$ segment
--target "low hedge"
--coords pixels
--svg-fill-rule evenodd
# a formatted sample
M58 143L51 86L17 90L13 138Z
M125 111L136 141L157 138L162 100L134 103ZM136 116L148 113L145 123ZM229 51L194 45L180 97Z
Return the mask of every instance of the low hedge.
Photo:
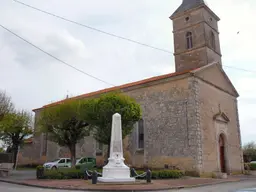
M94 169L95 165L94 163L90 162L87 163L79 165L76 165L75 168L81 170L79 171L84 172L87 168L87 170L91 170Z
M256 163L251 163L249 164L250 170L251 170L255 171L256 169Z
M245 171L246 170L250 170L255 171L256 169L256 163L245 163L244 166Z
M67 169L49 170L44 170L44 174L38 179L59 179L57 180L66 179L80 179L84 178L84 172L83 172L79 169L65 168ZM176 179L180 178L185 175L184 174L182 171L176 170L160 170L154 171L153 169L152 174L152 179ZM141 174L145 172L142 171L137 171L137 174ZM136 178L139 179L146 179L144 178ZM101 172L101 170L96 170L99 172Z
M182 171L178 170L153 170L152 173L152 179L176 179L180 178L184 176L184 173ZM144 173L144 171L137 171L137 174L140 175ZM144 179L142 178L137 178L140 179Z
M45 170L43 176L39 179L53 179L57 180L68 179L82 179L84 177L84 173L82 172L78 169L67 168L67 169L50 170Z

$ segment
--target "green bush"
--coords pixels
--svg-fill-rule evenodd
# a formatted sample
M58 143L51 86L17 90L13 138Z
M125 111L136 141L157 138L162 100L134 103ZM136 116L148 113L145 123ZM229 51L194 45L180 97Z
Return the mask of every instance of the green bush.
M39 179L59 179L57 180L66 179L82 179L84 176L84 172L81 171L81 169L77 169L67 168L66 169L50 170L45 170L44 172L44 176ZM152 179L176 179L180 178L185 175L184 174L182 171L176 170L154 170L156 171L152 171ZM90 171L94 171L95 170L100 173L101 173L101 170L99 169L90 169ZM139 175L145 172L143 171L137 171L137 172ZM145 177L143 178L136 178L139 179L145 179Z
M40 169L45 168L41 165L39 165L35 168L38 169Z
M37 166L36 169L36 175L37 179L40 179L44 177L44 171L45 173L44 168L43 166Z
M250 170L254 170L252 171L256 170L256 163L251 163L249 164Z
M45 170L44 175L45 176L41 179L79 179L83 178L83 172L82 172L79 170L70 168L70 169L68 168L66 169L50 170Z
M76 167L74 168L81 170L79 171L83 172L86 170L84 169L91 170L95 167L95 164L92 162L87 162L87 163L74 166Z
M158 170L154 171L153 169L152 174L152 179L177 179L182 177L183 175L184 177L184 173L182 171L176 170ZM145 172L143 171L137 171L137 174L140 175ZM143 178L136 178L139 179L145 179Z

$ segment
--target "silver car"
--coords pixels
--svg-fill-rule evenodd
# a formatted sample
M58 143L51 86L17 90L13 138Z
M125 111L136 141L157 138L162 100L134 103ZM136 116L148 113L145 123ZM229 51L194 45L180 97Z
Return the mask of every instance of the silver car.
M61 158L54 160L50 162L47 162L42 166L46 169L51 169L66 168L70 168L71 166L71 159L69 158Z

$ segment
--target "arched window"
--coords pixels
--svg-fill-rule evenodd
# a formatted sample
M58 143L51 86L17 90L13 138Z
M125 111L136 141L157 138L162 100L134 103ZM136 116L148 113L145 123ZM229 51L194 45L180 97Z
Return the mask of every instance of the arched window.
M211 32L211 45L214 50L216 49L215 38L215 36L213 32Z
M193 48L192 36L192 32L187 32L186 35L187 49L189 49Z

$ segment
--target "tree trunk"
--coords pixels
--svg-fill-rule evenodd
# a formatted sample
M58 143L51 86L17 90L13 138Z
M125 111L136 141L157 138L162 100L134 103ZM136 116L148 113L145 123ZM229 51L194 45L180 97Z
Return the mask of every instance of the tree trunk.
M72 144L70 147L71 159L71 167L74 168L76 164L76 144Z
M13 146L12 152L13 154L13 164L14 162L13 168L17 167L16 166L17 160L18 150L18 146Z

